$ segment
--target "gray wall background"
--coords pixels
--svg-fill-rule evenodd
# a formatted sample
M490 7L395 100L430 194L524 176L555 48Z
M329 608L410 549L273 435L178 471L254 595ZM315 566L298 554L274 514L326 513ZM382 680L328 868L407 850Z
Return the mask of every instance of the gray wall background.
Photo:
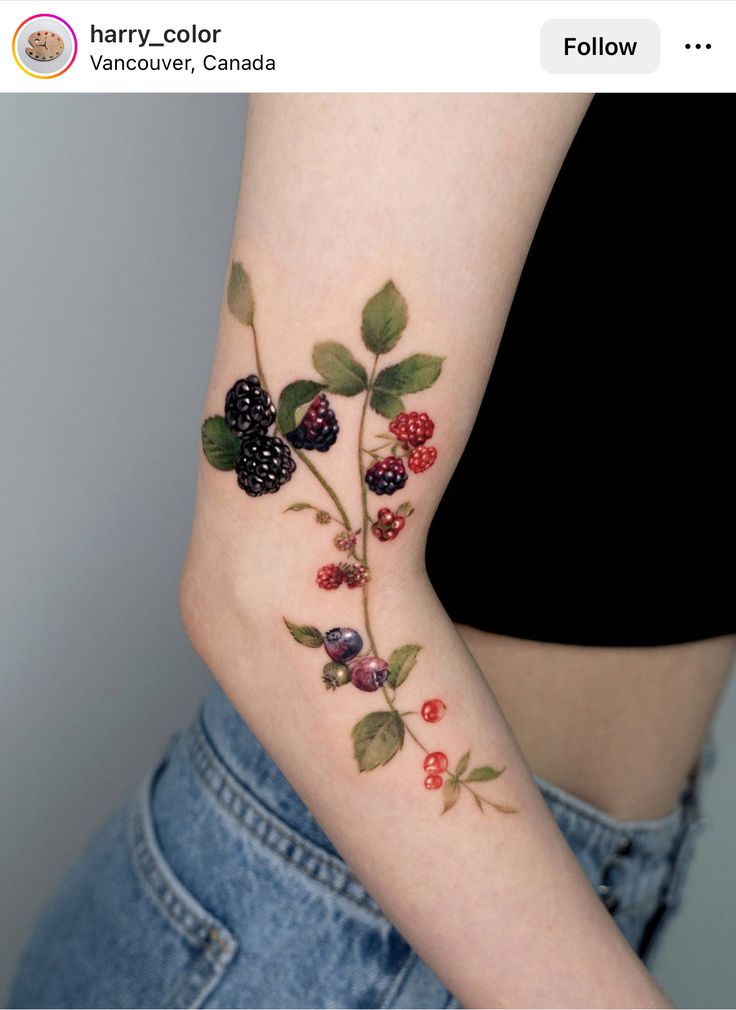
M2 95L0 101L1 326L0 357L0 429L2 436L0 551L0 692L0 1003L33 919L84 842L126 795L175 731L189 719L208 684L208 674L188 644L178 621L177 578L188 534L193 497L199 418L214 342L239 180L246 98L238 95ZM731 782L736 764L736 690L732 683L716 724L719 763L708 781L705 798L712 825L699 844L682 914L671 925L660 952L655 974L677 1004L692 1007L736 1006L736 962L734 958L736 810Z

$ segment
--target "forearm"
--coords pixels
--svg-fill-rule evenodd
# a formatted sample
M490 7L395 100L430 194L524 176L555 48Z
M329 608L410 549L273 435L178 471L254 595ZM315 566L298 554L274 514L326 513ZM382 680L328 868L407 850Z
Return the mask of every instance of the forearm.
M256 309L241 274L232 275L205 415L222 415L224 395L237 379L255 371L274 397L297 378L325 383L340 424L339 440L326 453L291 448L297 468L275 495L244 495L231 473L219 472L203 457L196 520L183 583L183 606L190 635L226 691L386 913L456 995L467 1005L662 1006L668 1005L601 905L555 825L485 682L425 580L421 555L428 522L472 423L528 242L580 109L537 100L439 100L437 117L423 100L374 99L261 99L253 123L233 255L250 274ZM375 397L383 370L418 353L428 374L407 391L405 409L431 412L438 459L428 472L414 473L396 495L374 495L365 470L395 449L382 438L398 408ZM408 304L411 325L378 311L399 334L381 346L381 328L371 333L370 299L391 278ZM363 640L326 673L342 685L327 691L321 677L332 646L324 634L331 628L350 628ZM371 532L379 507L396 508L403 501L415 509L394 540L382 540ZM355 381L341 384L312 350L327 340L345 346ZM427 753L446 754L450 767L435 770L442 788L425 788ZM458 533L458 578L472 565L471 528ZM482 505L468 503L472 535L491 536ZM295 418L282 398L282 410L270 433L284 443ZM447 707L439 722L421 717L427 699L440 699ZM352 554L337 551L337 532L357 534ZM359 565L370 581L349 589ZM320 581L316 572L327 563L339 567ZM417 658L405 680L401 657ZM329 523L315 523L316 509L330 513ZM453 145L477 146L473 158ZM286 511L298 502L315 508Z

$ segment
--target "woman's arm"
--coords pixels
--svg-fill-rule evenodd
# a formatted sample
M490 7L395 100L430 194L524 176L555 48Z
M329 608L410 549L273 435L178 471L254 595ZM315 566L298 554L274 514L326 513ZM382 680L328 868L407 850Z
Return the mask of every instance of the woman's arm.
M387 915L465 1006L669 1006L595 895L544 804L495 700L432 590L424 573L423 548L427 527L473 423L524 259L541 210L587 102L585 96L259 96L251 99L244 176L221 329L205 410L206 424L194 530L182 582L182 607L189 636L228 694ZM253 492L270 480L283 447L263 439L251 388L231 410L229 421L247 434L242 442L223 419L227 390L254 372L281 409L267 436L281 439L297 425L306 403L324 388L340 428L328 451L290 447L296 470L275 494L244 494L237 478ZM478 472L477 496L467 502L467 524L455 531L458 579L475 579L482 593L483 573L472 567L476 540L504 535L493 524L493 472ZM400 411L428 414L435 429L411 462L390 425ZM389 454L402 459L387 468L404 487L380 496L366 484L366 470ZM382 539L371 530L382 507L406 520L395 538ZM352 635L324 637L331 628L357 631L363 646L347 668L328 656L349 659L359 644ZM357 535L352 553L334 545L337 533ZM447 707L430 707L431 722L421 716L424 701L440 699ZM446 754L449 768L437 757L425 771L426 752Z

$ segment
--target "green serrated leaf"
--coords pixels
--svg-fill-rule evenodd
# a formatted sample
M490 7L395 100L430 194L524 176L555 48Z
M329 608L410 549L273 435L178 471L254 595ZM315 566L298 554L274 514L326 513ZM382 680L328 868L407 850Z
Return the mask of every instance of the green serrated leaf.
M389 351L395 346L407 324L408 318L407 303L392 281L388 281L386 285L367 302L363 310L361 331L363 340L367 348L375 354L383 354Z
M443 358L425 354L415 354L396 364L385 368L375 377L374 388L396 395L401 395L418 392L431 386L437 379L441 372Z
M312 648L317 648L323 645L324 640L322 634L317 628L307 625L298 625L289 621L284 617L284 621L293 638L300 644Z
M404 736L404 722L397 712L390 711L373 712L360 720L352 730L352 735L354 746L354 755L360 771L369 771L388 763L403 746Z
M201 430L202 445L205 456L210 464L217 469L223 471L233 470L241 445L241 441L228 427L224 417L218 416L212 416L203 422Z
M393 651L389 658L389 673L388 682L391 687L396 689L404 682L415 665L417 660L417 656L422 647L418 645L410 644L401 647Z
M307 380L298 380L286 386L282 392L279 401L277 420L278 426L284 434L291 432L297 425L295 414L298 407L311 401L320 392L326 388L325 384Z
M368 377L365 369L353 356L349 349L341 343L335 342L323 342L315 345L312 357L314 366L327 382L329 391L338 395L353 396L365 390L368 384Z
M396 514L403 517L407 517L413 514L414 510L413 506L408 502L404 502L398 506L398 509L396 510Z
M459 777L463 775L467 769L470 761L470 751L467 751L461 758L456 769L455 775Z
M295 503L287 507L284 511L300 511L310 509L317 510L316 506L303 502L298 502L300 503Z
M497 770L489 766L482 766L476 768L471 771L467 778L467 782L478 782L489 781L496 778L506 769L504 768Z
M459 782L453 777L449 777L446 781L443 790L443 814L451 809L457 802L459 798L460 788Z
M228 285L227 296L228 306L235 317L242 323L249 326L253 323L255 304L250 279L241 262L233 262Z
M402 400L397 396L389 392L373 388L371 393L370 404L373 410L382 416L390 420L394 419L396 415L404 410L404 405Z

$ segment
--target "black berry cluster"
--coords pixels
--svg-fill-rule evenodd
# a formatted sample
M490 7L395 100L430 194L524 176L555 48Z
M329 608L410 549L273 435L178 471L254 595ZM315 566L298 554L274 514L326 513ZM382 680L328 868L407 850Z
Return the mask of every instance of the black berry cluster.
M276 420L276 411L268 392L262 388L258 376L250 374L247 378L238 380L227 394L225 405L225 420L230 429L241 438L241 445L235 465L239 486L249 495L255 497L278 491L281 486L289 480L296 467L288 445L278 436L268 434L268 429Z
M241 438L251 434L265 434L276 418L276 409L267 391L262 388L258 376L250 374L247 378L238 380L227 394L225 404L225 420L232 431Z
M324 393L320 393L312 401L300 423L294 430L286 433L286 437L295 448L325 452L335 443L339 432L339 427L334 411L330 407L328 399Z
M402 488L407 480L407 474L402 460L395 456L388 456L373 463L365 474L365 480L370 490L379 495L391 495Z

